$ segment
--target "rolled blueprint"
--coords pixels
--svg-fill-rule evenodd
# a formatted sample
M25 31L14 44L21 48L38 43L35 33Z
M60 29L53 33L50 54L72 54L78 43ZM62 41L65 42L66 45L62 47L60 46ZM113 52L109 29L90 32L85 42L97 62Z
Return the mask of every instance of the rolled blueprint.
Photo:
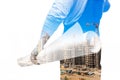
M37 59L40 64L56 61L66 59L82 56L91 54L96 53L99 51L101 46L99 37L98 36L95 32L91 31L89 31L85 33L83 33L81 28L79 24L77 22L73 27L58 39L53 42L47 46L41 51L37 57Z

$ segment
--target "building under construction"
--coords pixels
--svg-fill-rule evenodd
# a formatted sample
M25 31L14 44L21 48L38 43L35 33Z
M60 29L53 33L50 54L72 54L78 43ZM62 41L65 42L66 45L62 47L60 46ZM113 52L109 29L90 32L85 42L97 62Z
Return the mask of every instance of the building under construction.
M89 46L89 44L88 43L84 43L82 46L81 44L74 48L74 53L77 54L85 54L82 56L76 57L74 58L61 60L61 65L64 65L64 67L69 68L79 67L80 68L94 68L101 69L100 61L101 55L101 50L97 53L92 53L90 50L90 48L93 46ZM69 50L68 48L67 50Z

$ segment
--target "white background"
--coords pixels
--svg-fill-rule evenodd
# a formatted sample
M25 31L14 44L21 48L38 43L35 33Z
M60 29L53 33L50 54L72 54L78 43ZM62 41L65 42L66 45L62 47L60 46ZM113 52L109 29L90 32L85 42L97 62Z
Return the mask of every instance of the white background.
M6 0L1 0L0 3L0 80L59 80L60 77L59 62L53 62L48 64L40 65L42 66L37 66L25 67L25 68L18 66L17 61L18 58L24 56L28 55L35 46L36 45L40 35L41 27L42 25L49 8L54 0ZM100 29L102 45L102 62L101 60L102 68L102 79L100 80L120 80L119 73L120 75L120 55L119 57L120 51L120 46L119 48L120 43L120 39L119 35L120 33L119 28L120 30L119 17L119 6L120 8L119 4L120 3L115 0L110 0L111 6L110 10L106 13L103 16L101 22Z

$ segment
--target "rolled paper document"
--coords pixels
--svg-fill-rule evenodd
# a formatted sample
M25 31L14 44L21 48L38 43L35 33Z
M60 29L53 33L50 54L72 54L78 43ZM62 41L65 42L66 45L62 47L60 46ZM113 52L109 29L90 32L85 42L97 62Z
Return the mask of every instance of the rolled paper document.
M87 55L95 53L98 53L101 48L101 45L99 37L96 32L90 31L89 31L85 33L83 33L81 28L79 24L76 23L73 27L58 39L53 42L47 46L41 51L37 57L38 62L41 64L42 64L55 61L66 59L68 59L81 56Z
M32 55L28 55L24 57L22 57L17 60L19 66L20 65L22 67L28 66L32 66L33 64L31 61L30 56Z

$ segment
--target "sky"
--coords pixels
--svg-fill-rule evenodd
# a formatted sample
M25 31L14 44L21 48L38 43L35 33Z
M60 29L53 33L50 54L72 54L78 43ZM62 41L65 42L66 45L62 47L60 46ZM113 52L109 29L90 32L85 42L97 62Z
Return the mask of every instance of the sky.
M0 3L0 56L0 75L1 73L0 79L7 80L41 80L39 79L48 80L60 80L60 78L59 61L54 62L46 64L44 64L40 66L20 67L17 63L17 59L24 56L29 55L31 51L36 45L40 35L41 27L39 27L43 25L43 22L48 11L51 5L54 0L45 0L41 2L41 0L1 0ZM120 68L119 59L120 61L119 55L120 51L119 50L120 41L119 34L120 34L119 27L120 26L119 21L119 14L118 8L120 7L118 2L115 0L110 0L111 6L110 10L106 13L105 12L101 20L100 29L100 33L102 44L102 58L101 62L102 66L102 80L118 80L120 79L119 74L120 71L119 66ZM61 31L59 32L59 36Z

